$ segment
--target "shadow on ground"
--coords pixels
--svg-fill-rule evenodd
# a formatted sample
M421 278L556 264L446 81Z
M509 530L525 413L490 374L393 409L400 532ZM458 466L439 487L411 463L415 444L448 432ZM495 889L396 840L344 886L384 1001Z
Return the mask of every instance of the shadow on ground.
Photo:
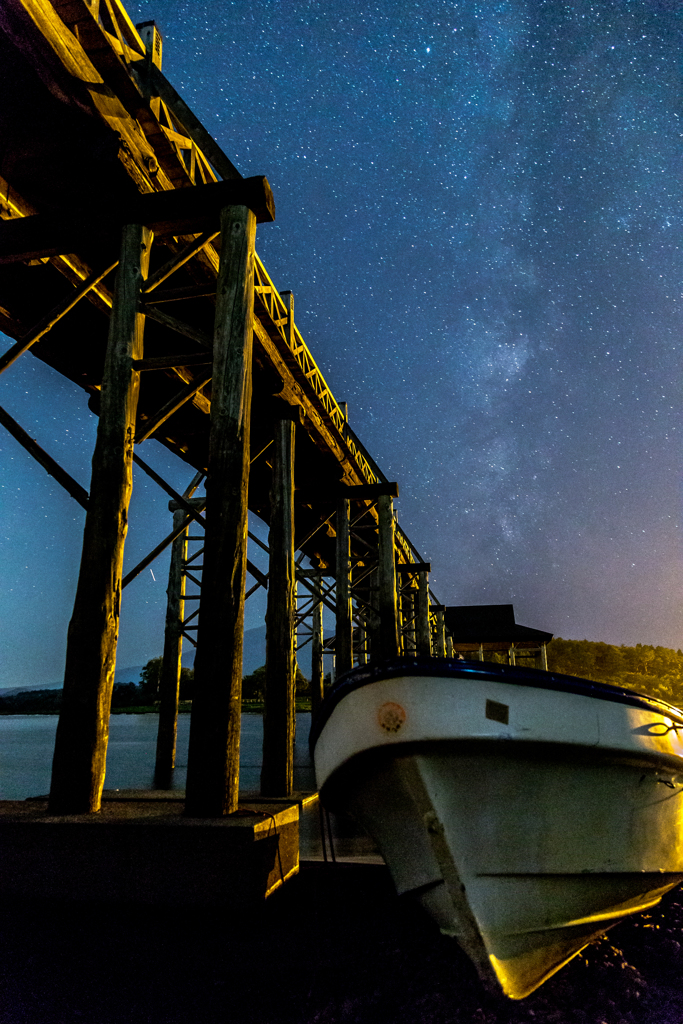
M310 864L248 921L230 919L213 912L134 907L7 905L0 907L0 1024L64 1024L73 1020L97 1024L214 1024L379 1024L681 1024L683 1020L683 954L679 945L683 908L679 892L665 900L661 908L620 926L585 951L537 993L521 1003L498 1001L485 995L470 964L453 941L440 935L418 909L395 896L386 868L376 865Z

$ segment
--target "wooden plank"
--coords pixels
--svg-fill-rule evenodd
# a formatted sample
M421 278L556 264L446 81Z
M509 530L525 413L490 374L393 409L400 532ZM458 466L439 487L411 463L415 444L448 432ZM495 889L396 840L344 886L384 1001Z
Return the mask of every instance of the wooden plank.
M244 601L247 548L247 522L252 381L251 368L253 329L253 283L256 216L247 207L231 206L221 212L222 241L214 337L213 378L208 462L206 538L195 673L195 694L191 719L185 813L192 816L218 817L237 810L239 790L239 759Z
M104 369L101 404L81 562L73 613L68 632L63 698L55 745L49 806L52 814L75 814L99 811L105 771L110 706L114 677L121 594L121 579L128 506L132 489L133 440L140 374L132 368L132 360L142 357L144 318L138 311L140 284L147 275L152 238L150 230L139 225L128 225L123 228L120 259Z
M293 482L295 422L290 417L275 420L275 439L272 451L272 478L270 498L269 563L269 583L266 619L266 669L263 729L263 755L261 775L261 795L266 796L290 796L293 790L294 741L295 727L295 664L294 641L295 590Z
M21 10L25 26L23 43L30 54L35 49L33 33L37 29L69 76L74 79L73 89L76 96L85 88L93 108L111 129L120 142L119 158L135 181L140 191L150 192L156 189L172 189L173 185L163 170L159 168L155 155L138 122L128 111L115 91L106 83L77 38L67 27L47 0L12 0L12 4L17 11ZM148 168L154 165L156 169L152 181ZM44 57L34 58L42 64ZM72 252L71 247L62 252ZM29 27L31 23L34 27L32 32Z
M102 271L95 273L68 295L8 350L0 358L0 373L4 372L10 365L37 342L85 296L111 272L118 264L118 259Z
M336 527L336 584L335 669L337 675L350 671L353 666L353 652L352 633L353 627L351 607L350 550L349 501L345 497L337 502Z
M79 484L32 438L23 429L4 409L0 406L0 423L36 460L83 508L87 510L89 501L88 492Z
M396 589L393 501L391 495L381 495L377 500L379 534L378 555L378 583L379 591L378 598L380 622L378 633L379 647L379 658L384 659L396 658L399 652Z
M37 215L0 222L0 264L53 256L76 251L94 238L115 235L123 223L141 223L152 229L157 237L199 233L216 228L220 212L227 205L245 206L254 212L258 223L274 221L275 208L271 189L265 177L255 176L245 179L211 183L191 188L149 193L130 198L119 204L114 201L72 209L67 216Z

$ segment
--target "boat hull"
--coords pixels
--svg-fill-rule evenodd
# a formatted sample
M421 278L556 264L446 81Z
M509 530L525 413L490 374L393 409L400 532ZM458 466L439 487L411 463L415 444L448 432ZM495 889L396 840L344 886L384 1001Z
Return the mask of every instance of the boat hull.
M596 937L628 915L651 907L683 877L683 768L677 722L662 705L645 701L639 706L586 694L541 688L536 672L533 688L507 677L466 673L455 676L396 676L370 682L339 699L316 738L314 754L322 801L353 814L375 840L391 872L398 892L417 899L445 933L454 936L475 964L486 986L515 999L526 997Z

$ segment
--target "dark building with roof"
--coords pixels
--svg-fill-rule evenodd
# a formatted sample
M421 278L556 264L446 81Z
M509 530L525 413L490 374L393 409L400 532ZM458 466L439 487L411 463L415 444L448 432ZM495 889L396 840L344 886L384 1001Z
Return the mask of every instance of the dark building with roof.
M546 645L553 638L553 634L516 623L512 604L500 605L446 606L444 610L445 627L452 639L454 653L473 656L485 661L485 652L507 652L509 664L515 664L516 656L535 657L537 667L547 669Z

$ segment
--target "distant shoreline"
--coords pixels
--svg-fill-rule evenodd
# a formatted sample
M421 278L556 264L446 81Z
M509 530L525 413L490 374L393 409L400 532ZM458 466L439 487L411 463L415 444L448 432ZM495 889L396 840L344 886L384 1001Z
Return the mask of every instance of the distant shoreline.
M0 718L11 718L19 716L52 717L60 715L58 710L41 711L37 710L22 710L4 711L0 710ZM141 705L121 708L112 708L110 714L114 715L123 714L159 714L159 707L154 705L149 706ZM264 709L263 702L242 702L242 713L262 714ZM296 713L309 713L311 709L310 702L296 701ZM178 714L190 714L192 701L179 703Z

